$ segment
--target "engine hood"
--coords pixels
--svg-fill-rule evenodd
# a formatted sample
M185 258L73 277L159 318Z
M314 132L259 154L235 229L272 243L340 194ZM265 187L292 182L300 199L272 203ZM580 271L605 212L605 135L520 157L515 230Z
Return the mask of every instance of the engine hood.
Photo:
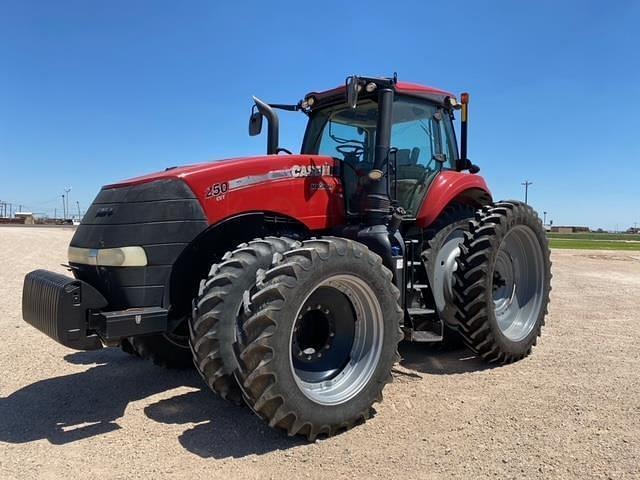
M191 165L176 167L172 167L159 172L156 172L106 185L102 188L115 188L140 184L165 179L180 179L191 183L187 180L204 176L214 179L216 175L240 168L252 170L262 167L267 167L269 164L280 163L279 160L286 158L291 160L311 157L324 158L324 157L304 155L262 155L264 156L246 157L242 157L218 160Z

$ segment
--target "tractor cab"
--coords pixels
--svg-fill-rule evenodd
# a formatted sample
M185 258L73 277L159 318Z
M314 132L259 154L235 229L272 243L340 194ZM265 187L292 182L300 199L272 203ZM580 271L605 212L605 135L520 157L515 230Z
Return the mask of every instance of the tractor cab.
M437 89L399 81L395 78L372 78L351 76L346 79L345 86L322 92L310 92L296 105L267 104L257 99L251 119L250 134L260 133L255 127L263 114L269 119L269 153L278 153L284 150L277 148L277 117L272 109L299 110L305 113L309 118L301 149L302 154L329 156L341 162L341 174L345 196L347 214L351 216L361 215L367 207L367 191L376 183L378 192L388 196L392 206L402 208L404 217L416 218L430 185L441 171L458 171L471 166L467 159L461 162L453 126L454 110L461 107L453 94ZM463 147L466 151L466 128L463 128ZM389 144L378 146L379 137Z
M389 156L384 165L384 174L389 177L389 194L394 202L412 216L416 214L434 177L442 170L455 170L458 154L452 122L453 110L426 99L399 94L393 99ZM301 153L330 156L342 162L344 187L347 194L347 209L350 214L359 212L358 198L374 167L375 148L378 107L375 95L362 100L353 108L343 103L321 106L311 111Z

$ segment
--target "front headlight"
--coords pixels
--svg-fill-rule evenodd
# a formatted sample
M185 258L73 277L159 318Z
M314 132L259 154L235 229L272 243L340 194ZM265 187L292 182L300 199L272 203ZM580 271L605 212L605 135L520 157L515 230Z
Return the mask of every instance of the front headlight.
M75 263L100 266L124 267L147 266L147 259L146 254L143 248L139 246L132 246L103 249L94 249L74 247L70 246L68 250L68 259L70 263Z

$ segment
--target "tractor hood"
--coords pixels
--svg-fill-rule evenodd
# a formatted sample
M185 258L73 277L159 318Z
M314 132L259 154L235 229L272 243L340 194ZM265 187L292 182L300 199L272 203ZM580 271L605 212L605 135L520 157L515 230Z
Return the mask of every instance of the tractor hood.
M344 215L344 205L339 176L339 160L327 156L299 155L268 155L228 159L174 168L104 186L101 191L100 199L114 196L123 202L167 200L174 198L168 191L181 184L181 195L196 199L204 211L210 224L247 212L266 211L297 219L311 229L327 228Z
M140 184L165 179L181 179L188 182L188 178L201 176L214 177L217 173L249 164L253 167L260 165L264 165L264 162L273 161L275 156L262 155L264 156L234 158L177 167L170 167L162 171L149 174L124 180L103 186L103 189L115 188Z

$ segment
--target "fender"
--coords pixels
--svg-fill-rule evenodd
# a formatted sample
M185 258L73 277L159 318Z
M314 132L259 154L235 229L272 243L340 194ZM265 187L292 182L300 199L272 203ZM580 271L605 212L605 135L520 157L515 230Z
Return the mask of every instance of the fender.
M211 264L220 260L224 253L235 248L241 243L257 238L271 235L276 236L286 236L294 238L303 238L308 237L310 233L305 225L295 219L277 215L272 212L246 212L223 220L206 228L195 238L184 249L172 265L171 270L165 281L165 290L164 305L172 305L173 318L186 315L194 295L198 290L200 279L206 277Z
M492 197L489 189L484 179L480 176L473 174L454 171L442 171L435 179L430 186L426 196L416 217L416 224L421 228L425 228L433 223L447 206L454 201L480 207L492 202Z

